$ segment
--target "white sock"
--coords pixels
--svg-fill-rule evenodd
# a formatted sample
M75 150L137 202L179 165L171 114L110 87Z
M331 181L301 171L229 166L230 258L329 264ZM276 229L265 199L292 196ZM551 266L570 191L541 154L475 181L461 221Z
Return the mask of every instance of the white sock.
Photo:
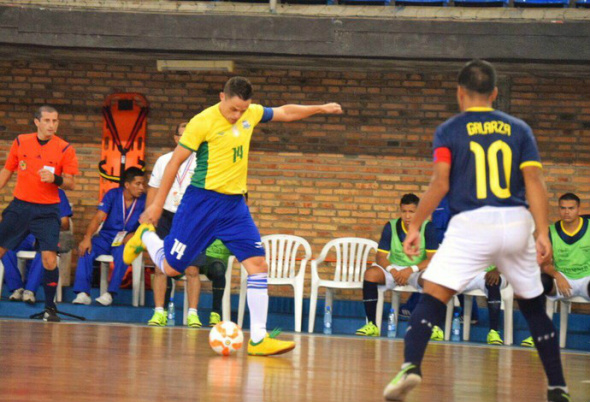
M155 265L163 272L165 273L163 269L163 263L165 256L164 249L163 240L159 238L155 232L149 231L145 231L142 236L142 240L145 245L150 256Z
M162 313L164 312L164 308L162 307L156 307L155 310L155 312L162 312Z
M257 343L264 339L266 332L266 325L269 299L267 285L267 273L260 273L258 274L249 275L247 279L247 298L250 315L250 322L251 340L253 343Z
M198 315L198 313L197 309L189 308L188 311L187 315Z

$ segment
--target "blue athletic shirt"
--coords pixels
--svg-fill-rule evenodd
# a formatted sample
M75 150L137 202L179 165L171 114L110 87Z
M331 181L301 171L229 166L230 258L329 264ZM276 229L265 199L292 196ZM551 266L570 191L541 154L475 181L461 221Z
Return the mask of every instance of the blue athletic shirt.
M106 213L107 217L105 220L100 232L114 237L120 231L134 232L139 225L139 218L145 207L146 195L144 194L136 200L134 208L133 205L125 210L125 217L128 223L124 224L123 207L123 188L115 188L110 190L104 195L102 200L98 207L98 209ZM131 216L128 215L131 211Z
M436 129L433 146L436 160L437 149L442 148L450 149L451 161L449 196L449 205L452 215L486 206L504 207L517 206L528 206L525 197L525 186L521 169L527 166L541 166L539 153L531 128L524 122L505 113L488 108L472 108L448 120Z
M73 214L69 201L64 190L60 188L58 190L60 201L59 205L60 213L60 218L67 217L71 217Z

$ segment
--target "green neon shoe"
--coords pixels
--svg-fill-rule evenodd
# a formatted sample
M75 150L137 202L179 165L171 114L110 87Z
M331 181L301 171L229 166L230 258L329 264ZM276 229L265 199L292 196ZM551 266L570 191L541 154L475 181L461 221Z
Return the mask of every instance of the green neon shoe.
M199 318L198 314L189 314L187 317L187 326L190 328L199 328L203 325L202 324Z
M410 391L421 383L422 379L420 369L413 364L409 364L401 370L385 388L383 394L384 398L389 401L404 401L407 395Z
M502 345L503 341L498 331L492 330L491 329L487 336L487 344L494 345Z
M559 388L555 388L555 389L548 390L547 398L548 402L571 402L571 397L568 392L567 392L563 389Z
M535 347L534 341L531 335L530 337L529 337L525 339L521 342L521 346L526 347Z
M221 318L219 314L215 312L211 312L209 319L209 327L214 327L217 323L221 322Z
M357 330L355 334L359 336L378 337L380 336L380 331L378 327L371 322L370 322Z
M148 326L156 326L165 327L167 324L167 313L164 309L164 311L155 311L153 316L152 317L148 322Z
M434 326L432 332L431 338L429 338L433 341L443 341L444 339L444 334L443 330L439 327L438 326Z

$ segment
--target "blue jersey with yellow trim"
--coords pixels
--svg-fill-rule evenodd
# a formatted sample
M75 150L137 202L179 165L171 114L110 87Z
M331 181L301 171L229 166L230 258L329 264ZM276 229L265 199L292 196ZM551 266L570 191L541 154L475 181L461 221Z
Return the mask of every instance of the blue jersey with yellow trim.
M434 139L433 148L449 148L451 155L451 165L449 195L449 204L452 215L486 206L504 207L517 206L528 206L525 197L525 186L521 168L528 166L541 166L538 149L531 128L523 121L505 113L488 108L472 108L448 120L437 128Z

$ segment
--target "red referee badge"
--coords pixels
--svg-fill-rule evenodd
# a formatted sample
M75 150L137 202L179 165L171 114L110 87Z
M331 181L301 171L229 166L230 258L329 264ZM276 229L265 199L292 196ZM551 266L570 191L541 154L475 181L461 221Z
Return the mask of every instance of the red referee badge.
M19 164L21 170L26 170L27 166L26 162L27 161L21 160Z

